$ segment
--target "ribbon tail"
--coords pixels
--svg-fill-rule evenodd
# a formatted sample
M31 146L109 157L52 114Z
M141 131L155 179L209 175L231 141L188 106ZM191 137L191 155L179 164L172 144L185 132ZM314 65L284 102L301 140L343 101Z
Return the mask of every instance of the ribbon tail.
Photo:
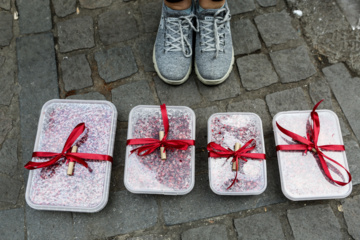
M318 154L320 161L320 162L324 171L326 176L332 181L341 186L344 186L351 182L352 178L352 177L349 171L343 166L339 163L327 156L321 152ZM348 181L346 182L338 181L333 178L329 170L325 160L324 158L328 159L329 160L339 166L343 169L345 170L348 175Z
M56 163L56 162L63 156L59 155L53 158L48 161L44 162L37 162L29 161L24 167L29 170L31 170L47 167L52 165Z
M231 188L236 182L237 181L238 167L238 157L233 157L235 158L236 166L236 172L235 177L233 181L229 187L228 186L227 190Z

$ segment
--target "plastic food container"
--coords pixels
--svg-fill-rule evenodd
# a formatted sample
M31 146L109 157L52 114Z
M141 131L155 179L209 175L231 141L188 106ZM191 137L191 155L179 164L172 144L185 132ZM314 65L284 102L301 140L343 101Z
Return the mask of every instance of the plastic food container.
M143 156L138 156L137 152L131 153L132 150L143 145L128 145L126 149L125 169L124 182L125 186L130 192L135 193L175 195L181 195L189 193L194 187L195 178L194 174L195 166L195 146L189 146L187 150L169 149L166 150L167 160L161 160L160 151L161 150L157 149L149 155ZM129 114L128 131L127 139L148 138L152 138L159 139L159 132L164 130L160 106L145 106L141 105L133 108ZM195 114L190 108L181 106L166 106L169 122L168 140L182 139L195 140Z
M108 161L86 161L92 170L92 172L80 164L75 163L73 175L71 176L67 175L68 166L64 159L49 167L29 171L29 175L26 192L26 200L29 206L35 209L42 210L70 211L75 212L96 212L104 208L108 200L111 170L111 163ZM67 139L75 126L82 122L84 122L87 129L86 133L79 137L78 146L78 153L88 153L108 155L112 156L115 136L117 117L117 111L114 105L107 101L63 100L51 100L44 105L41 111L41 115L39 121L34 151L49 152L61 152ZM40 162L51 158L33 158L32 161Z
M209 174L210 186L213 192L220 195L258 195L265 191L267 184L266 160L246 158L247 162L239 159L239 166L237 176L238 181L230 188L228 189L234 179L236 172L232 170L232 158L229 158L226 162L226 158L216 158L208 157L209 167ZM230 113L217 113L212 115L208 120L208 142L214 142L225 148L229 148L234 150L235 143L239 143L243 147L249 140L254 139L257 147L249 153L265 153L265 149L262 125L262 121L258 115L253 113Z
M327 178L322 169L317 155L310 151L305 154L304 151L277 151L278 162L281 180L282 191L287 198L294 201L308 200L345 198L351 193L352 187L351 183L344 186L337 185ZM290 131L306 138L307 134L311 134L311 127L312 121L310 115L311 111L291 111L287 112L281 112L275 115L273 121L273 125L276 145L283 145L300 144L281 132L276 125L276 121L282 127ZM343 145L342 136L338 118L336 114L329 110L316 110L319 116L320 122L320 131L318 141L318 145ZM347 173L341 168L325 159L325 160L334 179L340 181L348 181ZM323 152L327 156L333 159L348 169L347 161L345 151L324 151Z

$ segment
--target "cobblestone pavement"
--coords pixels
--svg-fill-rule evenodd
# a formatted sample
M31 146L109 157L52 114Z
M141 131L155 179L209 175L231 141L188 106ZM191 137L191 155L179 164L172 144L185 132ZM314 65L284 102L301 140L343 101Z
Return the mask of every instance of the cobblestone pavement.
M185 84L176 87L167 85L160 80L154 71L151 54L161 10L161 0L16 0L0 0L0 209L0 239L219 239L360 239L360 163L359 159L360 121L360 30L353 31L335 0L228 0L232 13L232 28L236 59L235 67L229 79L220 86L210 87L202 85L193 74ZM103 211L93 214L36 211L26 205L24 197L28 172L22 167L31 157L41 107L48 100L54 98L110 100L115 104L119 113L109 203ZM350 197L340 200L293 202L286 199L281 191L271 120L278 111L309 109L322 98L327 99L321 107L331 109L339 115L354 187ZM123 184L125 146L128 114L131 108L139 104L161 104L191 106L197 115L196 182L194 190L186 196L135 195L127 192ZM210 189L208 179L206 145L206 121L213 112L248 111L258 113L263 121L267 154L268 188L262 195L248 197L228 197L215 195ZM301 10L304 15L294 14L293 10Z

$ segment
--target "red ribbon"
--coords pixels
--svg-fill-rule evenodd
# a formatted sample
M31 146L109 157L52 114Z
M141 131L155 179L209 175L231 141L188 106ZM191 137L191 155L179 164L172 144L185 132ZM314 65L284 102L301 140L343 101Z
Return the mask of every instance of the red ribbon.
M64 158L81 164L87 168L91 171L91 170L85 160L97 160L113 162L113 158L108 155L95 154L83 153L72 153L70 152L73 145L80 135L84 132L85 128L85 124L80 122L73 130L69 136L66 142L61 153L45 152L33 152L32 157L45 158L53 158L49 160L44 162L37 162L29 161L24 167L29 170L33 170L35 169L42 168L50 166L54 164L61 159Z
M248 148L247 148L254 140L255 139L251 139L243 146L238 150L236 151L232 150L229 148L225 148L220 145L215 143L216 142L211 142L207 145L207 149L209 152L209 157L216 158L227 158L226 161L231 157L233 157L232 162L236 162L236 174L234 179L232 183L227 189L229 189L234 185L237 180L238 166L238 160L239 158L246 162L248 161L244 158L261 159L266 159L266 155L265 154L257 153L248 153L251 151L255 149L256 148L256 144Z
M344 186L351 182L352 178L348 170L343 166L334 160L324 154L321 150L330 151L345 151L344 145L326 145L318 146L318 138L320 131L320 123L318 113L315 111L319 105L323 100L322 100L316 104L313 109L311 113L311 118L313 122L312 135L311 137L308 133L306 138L303 137L283 128L277 122L276 124L279 130L286 135L290 137L294 140L303 144L285 145L279 145L276 147L277 151L305 151L305 155L308 151L312 151L318 155L322 168L324 171L326 176L332 181L336 183L341 186ZM332 176L326 163L325 158L339 166L344 169L347 173L349 177L348 182L344 182L335 180Z
M164 128L164 136L162 140L160 140L152 138L147 138L131 139L127 140L127 145L145 145L132 150L131 153L138 151L138 156L143 156L148 155L155 151L157 148L164 147L164 151L166 151L166 148L172 149L187 150L189 146L194 145L195 145L195 141L193 140L167 140L168 133L169 129L169 122L167 113L166 106L165 104L160 105L163 122Z

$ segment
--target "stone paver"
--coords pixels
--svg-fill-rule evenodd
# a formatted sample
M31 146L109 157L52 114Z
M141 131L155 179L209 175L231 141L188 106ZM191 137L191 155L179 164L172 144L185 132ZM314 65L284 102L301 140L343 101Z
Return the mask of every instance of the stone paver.
M327 109L331 110L333 109L331 97L331 92L329 86L326 81L325 79L320 79L315 82L309 84L309 92L311 99L314 104L318 103L320 100L324 99L324 101L319 105L318 109Z
M131 238L127 238L127 240L180 240L180 235L175 233L171 233L169 234L164 235L160 234L152 234L141 236Z
M235 219L234 222L235 227L238 234L238 240L247 239L252 239L256 240L265 239L263 240L270 239L285 239L284 233L283 233L279 216L272 212L262 213L243 218Z
M360 121L359 123L360 109L359 105L360 101L360 78L351 78L345 66L341 63L339 63L322 69L330 86L346 117L349 123L357 138L360 139ZM341 79L341 81L338 80Z
M152 105L157 104L154 99L148 83L147 81L143 80L134 82L122 85L112 90L112 101L117 108L118 114L118 121L128 121L129 111L134 107L138 105Z
M18 148L17 140L13 139L6 139L2 145L0 149L0 164L1 168L0 169L0 173L3 173L12 176L17 172L18 159L17 154L17 146Z
M228 105L227 110L229 112L249 112L253 113L258 114L261 119L263 127L264 134L267 134L272 132L272 119L269 113L268 112L266 104L264 100L260 99L255 99L253 100L245 100L238 102L233 102Z
M299 81L307 78L315 74L316 70L311 61L309 57L308 52L305 46L301 46L296 48L282 50L270 53L270 56L273 62L276 71L280 77L281 83L286 83Z
M204 226L188 230L182 233L181 239L184 240L193 240L197 239L210 240L226 240L230 238L228 238L227 229L225 225L221 225L215 224L214 225Z
M348 229L349 234L355 239L360 239L360 230L359 232L360 226L360 207L359 209L360 203L360 196L356 196L352 198L348 198L344 200L343 201L343 205L344 215Z
M349 167L350 172L352 176L352 181L353 185L355 185L360 184L360 164L359 160L360 152L359 145L353 140L349 140L351 141L345 141L345 143L346 155Z
M157 76L153 78L155 83L157 94L161 102L169 105L191 106L200 102L201 102L201 98L196 86L194 77L192 76L183 84L179 86L174 86L169 89L169 85L164 82Z
M74 95L70 95L72 96L67 97L67 99L73 99L90 100L106 100L105 96L100 93L96 92L89 92L89 93Z
M263 7L267 7L276 6L277 2L277 0L257 0L258 4Z
M99 74L101 78L103 78L106 82L110 82L118 80L130 76L138 71L137 65L132 51L130 47L119 48L115 47L117 48L112 48L107 50L101 51L95 53L95 60L97 61Z
M60 52L67 52L75 50L87 48L91 48L95 46L94 37L93 19L89 16L85 16L64 21L57 24L59 41L59 46Z
M342 236L339 223L336 217L331 209L328 205L317 205L315 206L309 206L298 209L288 210L287 216L293 232L295 239L299 240L318 239L328 240L333 239L342 239Z
M57 1L52 1L56 15L60 17L64 17L73 13L76 11L76 0L55 0Z
M0 193L1 191L0 198L0 202L5 202L15 204L17 201L19 194L21 186L22 188L22 183L19 181L13 179L5 175L0 173L0 183L1 181L0 188Z
M13 47L5 47L2 49L0 49L0 87L1 85L0 92L0 105L10 105L16 87L15 86L14 80L15 78L15 74L17 70L16 65L16 57L15 48ZM1 144L1 139L0 142Z
M11 117L9 116L8 115L7 111L4 110L0 108L0 144L2 144L5 139L5 138L12 128L12 126Z
M21 34L26 34L43 32L48 31L52 29L52 23L50 5L50 0L34 0L30 1L26 0L16 0L16 4L18 8L20 18L19 19L19 25Z
M91 76L91 70L88 62L85 55L81 54L82 55L77 55L69 57L65 57L61 62L62 76L65 86L65 90L67 91L85 88L85 87L89 87L93 85L93 82Z
M0 211L0 234L2 239L24 239L24 210L23 208L20 208L16 209L6 210Z
M256 28L252 22L248 19L236 19L231 22L232 30L232 37L233 41L234 53L235 55L242 54L248 54L260 49L261 49L261 44L260 40L258 36L258 32Z
M158 0L154 2L149 2L142 4L141 3L140 10L142 15L142 19L143 25L145 29L145 32L156 32L158 28L161 15L162 5L162 0Z
M206 148L207 144L207 122L210 116L215 113L219 112L218 106L214 105L209 107L194 109L194 110L196 117L196 147L199 148Z
M104 210L98 213L92 214L84 214L74 213L74 229L83 229L80 231L76 231L75 234L77 239L95 239L113 236L130 232L141 229L146 229L156 224L157 220L158 208L154 197L150 195L131 194L127 190L110 194L109 202Z
M23 37L17 39L18 80L21 87L20 99L21 126L22 154L24 163L28 162L31 156L33 150L39 116L41 108L45 102L51 99L59 98L57 72L53 38L52 33L41 34Z
M154 35L143 38L137 41L136 46L136 51L137 51L144 66L144 70L147 72L155 72L155 70L153 60L153 47L155 42L156 36Z
M310 109L307 103L303 90L299 87L291 89L290 89L273 93L266 96L266 101L270 111L271 115L273 116L277 113L282 111L303 110L308 110Z
M12 0L0 0L0 8L2 8L6 10L10 10L11 4L10 5L11 1Z
M111 5L111 4L113 0L79 0L81 7L85 8L94 9L104 7Z
M239 71L241 79L242 85L248 90L256 90L270 85L275 83L279 81L278 77L266 55L262 54L254 54L252 55L245 56L237 59L237 64Z
M4 11L1 11L0 14L0 47L6 46L9 45L13 36L12 28L13 26L12 18L12 14Z
M204 97L209 101L216 101L239 96L240 92L240 81L235 69L233 69L227 80L221 84L216 86L212 86L204 85L200 81L198 85L200 94Z
M234 0L228 2L229 8L231 12L232 15L234 15L242 13L249 12L255 10L255 7L254 0Z
M285 43L290 40L294 40L300 38L291 24L291 19L287 12L279 12L277 13L271 13L258 16L254 19L263 40L268 47L276 44L280 44Z
M107 45L128 40L135 38L139 35L137 24L135 19L129 10L119 10L117 11L110 11L100 14L98 22L100 39L106 45ZM118 24L120 23L127 23L125 24ZM131 14L127 14L128 11Z
M118 146L114 148L114 160L113 164L115 168L117 166L119 165L124 166L125 162L126 150L127 132L127 129L125 129L117 128L116 131L115 142L115 146Z
M26 205L26 212L27 234L27 239L29 240L48 239L50 235L52 239L56 240L69 239L74 239L74 231L78 231L73 227L73 221L72 216L70 212L41 211L33 209Z

